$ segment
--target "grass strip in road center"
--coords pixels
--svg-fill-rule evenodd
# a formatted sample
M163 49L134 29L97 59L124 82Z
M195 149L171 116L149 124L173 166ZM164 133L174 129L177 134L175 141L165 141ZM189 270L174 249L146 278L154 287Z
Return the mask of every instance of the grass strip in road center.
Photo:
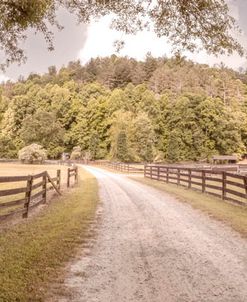
M210 195L182 187L175 184L169 184L145 178L137 177L129 177L134 180L153 187L160 190L170 194L177 198L180 201L185 202L189 204L194 208L199 209L206 213L212 217L225 223L230 226L235 230L239 232L243 237L247 237L247 206L240 206L224 201L219 198L210 196Z
M79 184L67 193L53 201L38 214L19 224L0 232L0 301L25 301L44 301L45 292L50 282L56 279L59 275L66 262L70 260L84 241L89 226L94 218L98 200L97 183L96 179L86 171L79 169Z

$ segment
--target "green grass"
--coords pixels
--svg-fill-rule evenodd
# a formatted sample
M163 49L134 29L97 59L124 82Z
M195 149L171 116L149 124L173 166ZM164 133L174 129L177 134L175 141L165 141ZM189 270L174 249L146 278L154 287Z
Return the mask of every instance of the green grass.
M219 198L215 197L205 194L173 184L169 184L162 182L160 182L146 178L134 177L130 177L130 178L155 188L166 192L176 197L180 201L188 203L194 208L199 209L218 220L222 221L240 233L243 237L247 237L247 207L243 206L239 206L223 201Z
M21 301L26 302L45 301L45 293L50 282L57 279L60 275L65 263L71 259L87 236L87 229L91 222L94 218L98 200L97 183L95 178L89 173L79 169L79 184L75 188L53 201L43 210L38 214L26 220L20 224L0 232L0 301L3 302Z

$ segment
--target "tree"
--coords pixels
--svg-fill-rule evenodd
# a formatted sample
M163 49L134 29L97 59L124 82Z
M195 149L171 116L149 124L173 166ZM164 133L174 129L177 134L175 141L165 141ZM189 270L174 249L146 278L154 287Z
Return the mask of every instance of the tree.
M19 133L20 137L24 142L25 144L38 143L42 144L48 151L48 155L53 158L57 157L63 152L63 148L55 149L61 145L63 136L64 135L64 131L60 124L56 119L54 114L40 110L33 115L27 115L23 122L22 127Z
M91 159L94 160L98 157L99 146L100 142L98 133L96 131L92 131L92 132L89 139L89 144L88 151L89 151L91 155Z
M172 43L175 51L183 49L194 51L200 45L210 53L232 53L234 50L243 55L243 48L235 38L233 30L236 26L236 22L229 14L229 10L225 0L186 0L176 1L164 0L158 1L150 0L134 1L136 0L89 1L73 0L75 1L59 0L20 0L16 1L12 0L5 0L0 2L0 41L1 49L5 52L7 60L2 66L7 65L12 62L21 62L26 58L23 49L19 46L20 42L26 38L26 30L31 27L36 31L42 32L48 44L48 49L53 50L53 35L48 26L48 24L61 28L56 19L56 14L58 9L63 8L76 15L79 22L87 23L95 18L111 14L115 16L112 22L112 27L120 31L133 34L139 31L149 27L153 28L158 37L167 37Z
M154 128L151 121L146 113L143 113L141 111L133 121L133 143L135 146L135 153L138 160L139 161L152 162L154 157L154 149L155 137Z
M24 163L32 164L33 163L42 163L47 157L47 153L45 149L40 145L36 144L32 144L30 145L25 147L21 149L18 153L18 158Z
M116 141L116 149L115 158L120 161L123 162L124 162L128 161L129 157L128 153L127 140L127 136L125 131L123 130L122 130L118 133Z
M145 69L150 71L151 78L147 81L143 75L138 79L142 84L127 83L125 75L121 79L117 88L109 90L109 74L113 75L116 66L122 66L122 62L128 62L128 67L133 76L133 69L138 70L139 65L144 72L145 62L140 62L126 57L120 58L115 55L104 58L99 58L92 60L93 71L96 79L100 79L101 83L81 82L80 75L81 71L86 69L86 65L82 66L77 62L70 62L68 67L62 67L63 73L68 75L60 77L60 70L53 77L47 74L34 76L22 82L12 83L8 82L0 86L0 157L11 158L15 157L21 148L32 143L37 143L43 146L47 150L49 158L58 158L63 151L70 152L74 146L80 146L84 155L93 159L116 158L119 151L118 146L120 145L126 156L119 156L127 161L149 161L153 159L174 161L208 159L214 154L220 154L245 153L247 145L247 85L243 82L245 76L227 68L215 68L200 64L196 64L183 58L158 58L150 57L149 67ZM224 91L221 83L224 79ZM110 73L105 76L104 70Z
M82 151L80 146L75 146L72 151L70 158L70 159L74 160L78 160L81 159L82 155Z
M112 117L111 126L109 133L110 133L110 144L111 148L110 152L111 158L122 161L127 162L133 160L135 155L132 147L132 136L133 118L133 114L130 112L125 112L121 110L115 112Z
M12 139L7 136L0 134L0 158L16 158L17 156L17 150L15 145Z

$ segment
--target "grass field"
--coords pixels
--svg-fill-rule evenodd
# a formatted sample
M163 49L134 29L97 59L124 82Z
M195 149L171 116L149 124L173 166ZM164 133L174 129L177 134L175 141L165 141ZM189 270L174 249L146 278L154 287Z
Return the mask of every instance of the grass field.
M48 171L48 173L52 176L56 176L56 172L59 168L61 170L61 174L62 178L61 180L65 185L66 181L66 179L67 173L66 175L67 169L68 167L60 165L34 165L20 164L4 163L0 163L0 176L15 176L28 175L37 174L44 171ZM9 184L4 184L4 186L6 186ZM0 186L3 185L3 184L0 184Z
M18 301L22 302L33 301L46 301L45 296L50 282L59 278L66 262L70 260L73 255L75 255L78 248L88 235L87 231L89 226L94 218L98 200L97 185L96 179L90 174L79 168L79 184L71 190L66 192L60 197L58 197L37 215L23 221L22 223L0 232L0 301ZM49 167L49 169L55 169L55 167Z
M247 206L239 206L223 201L219 198L211 196L207 194L199 192L169 183L169 184L145 178L135 177L130 177L130 178L145 184L166 192L176 197L180 201L185 202L189 204L194 208L199 209L218 220L222 221L240 233L245 237L247 237Z

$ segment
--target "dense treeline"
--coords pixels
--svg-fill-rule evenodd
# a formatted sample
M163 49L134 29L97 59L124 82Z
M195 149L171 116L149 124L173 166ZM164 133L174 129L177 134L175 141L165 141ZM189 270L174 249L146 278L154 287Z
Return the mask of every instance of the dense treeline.
M15 157L21 148L32 143L37 143L47 149L49 158L59 158L64 151L70 152L77 145L84 155L95 159L112 158L124 161L139 161L166 160L173 161L206 159L215 154L242 154L246 152L247 142L247 74L238 73L223 66L216 68L194 63L181 58L154 58L149 53L143 62L128 58L115 56L93 59L83 67L79 61L70 63L58 71L53 65L45 75L31 74L25 80L20 78L16 83L7 82L1 86L0 101L0 157Z

